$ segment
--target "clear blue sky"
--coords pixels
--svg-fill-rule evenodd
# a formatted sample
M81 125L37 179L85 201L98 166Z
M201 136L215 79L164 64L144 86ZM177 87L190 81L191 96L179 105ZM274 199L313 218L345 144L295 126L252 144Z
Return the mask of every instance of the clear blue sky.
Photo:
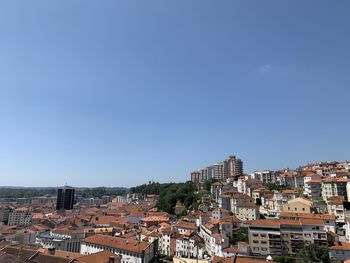
M187 180L190 172L235 154L244 161L245 171L291 167L317 160L350 160L350 28L350 1L278 1L227 1L184 0L174 1L89 1L85 0L63 1L10 1L0 2L0 185L57 186L66 183L76 186L130 186L153 180L162 182Z

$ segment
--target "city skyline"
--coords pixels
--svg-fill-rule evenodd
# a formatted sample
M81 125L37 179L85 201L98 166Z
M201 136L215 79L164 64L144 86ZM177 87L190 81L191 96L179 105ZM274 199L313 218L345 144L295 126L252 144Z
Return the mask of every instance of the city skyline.
M73 2L13 1L0 3L0 124L0 164L1 185L18 186L59 186L65 184L76 186L135 186L152 180L162 182L188 180L190 173L233 154L242 160L246 172L262 169L293 168L310 162L349 159L349 142L348 133L350 66L349 1L340 1L331 5L326 1L295 1L291 2L269 1L224 1L217 3L206 1L167 2L161 1L110 1L98 2L77 0Z

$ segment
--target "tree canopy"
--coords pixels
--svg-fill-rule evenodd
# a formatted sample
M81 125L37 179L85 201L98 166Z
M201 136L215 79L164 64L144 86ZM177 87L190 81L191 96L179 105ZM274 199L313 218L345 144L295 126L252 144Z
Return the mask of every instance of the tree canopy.
M330 263L331 261L329 256L329 252L327 247L322 247L318 245L314 244L311 244L311 245L303 247L303 248L299 250L297 255L296 258L296 263L313 263L315 262Z
M159 195L157 206L159 210L174 214L176 204L179 200L187 209L197 209L199 196L196 192L196 187L194 183L189 181L185 183L168 183L162 184L153 182L148 184L145 184L131 188L131 192L135 193L148 194L155 194Z

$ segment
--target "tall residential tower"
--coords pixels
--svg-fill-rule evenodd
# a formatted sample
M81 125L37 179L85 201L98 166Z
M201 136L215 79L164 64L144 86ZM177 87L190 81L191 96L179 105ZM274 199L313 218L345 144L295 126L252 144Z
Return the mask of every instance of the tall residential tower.
M75 189L72 187L68 186L64 186L64 187L59 188L57 194L57 202L56 209L59 210L69 210L73 209L74 199Z

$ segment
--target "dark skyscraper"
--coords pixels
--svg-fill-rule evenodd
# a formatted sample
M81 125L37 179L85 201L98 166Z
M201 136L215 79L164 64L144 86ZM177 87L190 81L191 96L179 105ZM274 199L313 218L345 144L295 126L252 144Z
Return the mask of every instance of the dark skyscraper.
M64 187L59 188L57 194L57 202L56 209L59 210L68 210L73 209L74 199L74 195L75 191L73 187L68 186L64 186Z

